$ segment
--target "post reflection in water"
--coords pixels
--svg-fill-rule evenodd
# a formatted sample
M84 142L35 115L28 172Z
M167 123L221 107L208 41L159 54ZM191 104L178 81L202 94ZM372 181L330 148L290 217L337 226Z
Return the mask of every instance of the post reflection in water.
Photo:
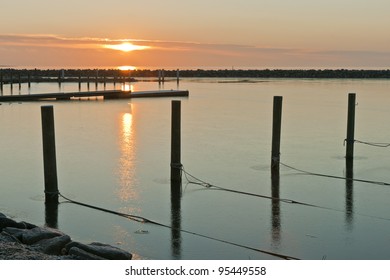
M181 190L181 182L171 181L171 239L172 257L175 259L181 259L181 191L174 191L177 190Z
M354 205L353 190L353 180L353 160L346 160L346 179L347 177L346 181L346 197L345 195L346 203L346 207L345 211L346 213L346 224L348 229L352 231L353 223L353 209Z
M280 179L279 168L273 168L271 171L271 191L272 197L277 199L272 199L272 212L271 210L272 215L271 219L272 229L272 243L274 247L279 247L281 240L281 225L280 200L279 202L280 194Z

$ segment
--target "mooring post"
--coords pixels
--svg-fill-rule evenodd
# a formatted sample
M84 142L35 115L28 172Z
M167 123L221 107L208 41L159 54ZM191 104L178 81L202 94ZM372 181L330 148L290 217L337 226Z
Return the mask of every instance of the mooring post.
M165 72L163 68L161 71L162 75L161 73L162 77L162 83L165 83Z
M28 76L28 88L31 88L31 74L29 71Z
M272 137L272 141L271 162L271 169L278 171L279 170L280 154L280 149L281 131L282 109L282 105L283 97L281 96L274 96L273 105L273 116Z
M346 159L348 160L352 160L354 156L354 146L355 138L354 140L355 120L355 114L356 98L356 94L354 93L349 93L348 98L348 106L347 127L347 135L345 140L346 146Z
M177 69L176 76L177 80L177 84L179 84L180 78L180 74L179 69Z
M96 69L95 78L95 86L97 89L98 85L99 75L99 71L100 70Z
M19 90L21 90L21 74L19 71L18 76L18 82Z
M3 72L4 71L0 70L0 89L2 95L3 87Z
M181 101L173 100L172 102L171 125L171 182L179 183L171 185L176 187L171 191L175 193L180 193L181 181L181 173L182 169L181 158Z
M44 169L45 195L45 203L58 203L58 187L57 176L56 159L55 138L54 119L53 106L49 105L44 105L46 106L41 106L42 130L43 153Z

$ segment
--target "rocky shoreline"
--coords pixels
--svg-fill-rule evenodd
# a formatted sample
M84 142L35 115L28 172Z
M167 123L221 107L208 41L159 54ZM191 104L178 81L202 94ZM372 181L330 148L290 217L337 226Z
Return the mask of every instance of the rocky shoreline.
M0 213L0 260L132 260L132 254L119 248L106 244L95 242L89 244L85 244L74 241L67 235L58 230L46 227L41 227L25 222L18 222L5 216L4 214Z

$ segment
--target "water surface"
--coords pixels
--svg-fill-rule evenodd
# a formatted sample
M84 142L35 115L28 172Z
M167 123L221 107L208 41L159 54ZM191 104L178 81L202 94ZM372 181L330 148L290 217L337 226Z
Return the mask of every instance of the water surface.
M320 207L308 206L226 192L187 183L183 177L181 205L174 204L173 215L170 192L170 122L171 98L122 100L91 100L23 103L2 103L0 107L0 165L1 189L0 210L18 220L24 220L41 225L46 224L43 197L43 173L40 107L51 103L54 107L56 134L58 179L60 192L69 198L113 210L140 216L199 235L195 235L159 226L134 222L125 218L68 203L60 203L58 210L57 227L75 240L84 242L97 241L113 244L136 254L138 258L153 259L275 259L271 255L214 240L217 239L249 247L303 259L389 259L390 255L387 245L390 241L389 186L378 185L305 175L281 165L280 175L272 178L270 166L273 95L283 96L281 161L299 169L342 177L353 171L354 178L384 182L390 182L389 149L356 144L353 169L348 169L344 159L348 92L357 93L356 122L356 140L390 143L390 129L387 121L390 117L390 82L386 80L253 79L249 82L230 79L184 79L178 88L190 90L190 97L182 99L182 163L188 172L205 181L226 188L298 201ZM12 94L37 93L63 91L79 91L78 84L41 84L14 86ZM133 90L176 89L178 84L172 81L160 86L153 82L132 83ZM4 85L3 94L11 94L9 85ZM90 83L90 90L95 90L95 84ZM84 83L81 90L89 90Z

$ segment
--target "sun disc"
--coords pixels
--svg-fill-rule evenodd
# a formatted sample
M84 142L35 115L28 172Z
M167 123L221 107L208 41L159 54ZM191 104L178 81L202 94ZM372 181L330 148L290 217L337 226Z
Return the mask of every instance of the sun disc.
M122 71L130 71L128 70L132 71L138 69L134 66L130 66L126 65L127 66L119 66L118 69Z
M138 50L144 50L149 48L151 47L145 46L136 45L126 42L123 43L115 45L104 45L105 48L114 49L112 50L117 50L125 52L128 52Z

